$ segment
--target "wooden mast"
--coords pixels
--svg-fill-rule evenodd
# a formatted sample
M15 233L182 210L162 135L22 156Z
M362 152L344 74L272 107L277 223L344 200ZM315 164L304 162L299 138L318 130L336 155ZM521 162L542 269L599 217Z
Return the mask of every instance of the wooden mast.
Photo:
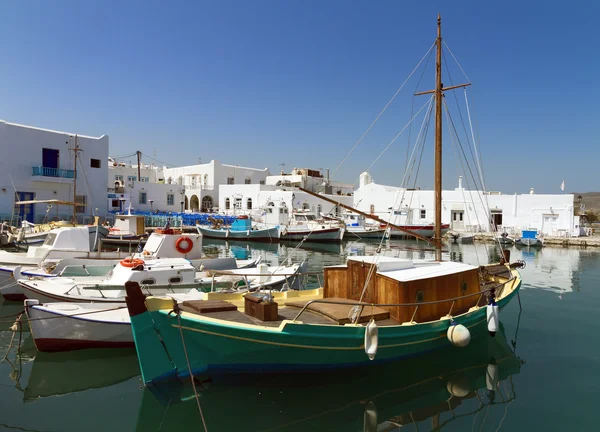
M435 183L434 187L435 203L435 221L434 230L435 228L434 239L436 240L435 257L435 261L441 261L441 228L442 220L441 216L442 204L442 96L443 98L442 72L441 68L442 58L441 15L438 13L436 48L437 46L436 65L436 84L435 97L436 101L435 118Z
M470 83L455 85L444 88L442 82L442 47L441 24L441 15L438 13L436 48L437 48L436 59L436 85L434 90L415 93L415 95L435 94L435 149L434 153L435 157L435 182L434 186L435 206L435 217L434 238L436 246L435 257L436 261L441 261L441 244L442 236L441 232L442 220L442 103L444 95L443 91L464 87L471 85Z

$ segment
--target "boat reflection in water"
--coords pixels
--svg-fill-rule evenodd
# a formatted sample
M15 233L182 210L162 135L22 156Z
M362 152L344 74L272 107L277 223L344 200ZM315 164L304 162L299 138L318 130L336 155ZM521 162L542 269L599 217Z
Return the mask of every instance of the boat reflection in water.
M446 350L440 350L425 356L382 365L376 368L356 368L332 372L261 375L235 375L213 376L210 382L196 378L199 400L207 429L212 431L269 430L301 431L340 430L388 431L400 426L427 420L433 428L440 428L457 419L467 417L479 427L486 416L476 416L484 409L502 411L502 415L516 395L511 376L519 373L522 362L508 346L502 326L495 337L484 337L473 340L467 348L446 355ZM186 381L145 390L138 416L137 431L178 431L196 424L195 430L203 430L202 422L190 383ZM227 414L233 408L235 413ZM490 415L489 419L500 417Z
M27 384L24 390L24 401L29 402L46 397L66 394L110 386L127 380L140 374L136 353L134 349L94 349L68 352L50 353L38 352L35 356Z

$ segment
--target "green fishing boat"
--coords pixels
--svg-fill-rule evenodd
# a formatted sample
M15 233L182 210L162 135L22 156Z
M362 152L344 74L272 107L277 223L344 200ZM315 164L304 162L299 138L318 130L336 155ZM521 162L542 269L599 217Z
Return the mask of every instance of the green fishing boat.
M333 372L323 371L308 374L233 374L214 376L210 381L197 383L206 430L229 431L249 430L254 431L356 431L395 430L403 425L413 430L416 423L429 418L442 424L464 421L464 416L485 423L485 429L496 428L505 410L515 399L518 391L510 378L520 372L522 362L511 349L502 327L495 338L479 338L463 349L448 351L444 350L399 362L394 362L374 368L366 367ZM199 423L199 415L192 386L187 381L166 383L145 389L138 415L137 431L179 431ZM260 413L257 415L223 415L223 407L243 407L243 413ZM491 410L488 421L478 414L485 410Z
M151 384L168 378L205 373L212 374L236 371L268 372L351 367L394 361L449 347L448 355L468 345L472 338L491 337L499 329L499 311L517 295L521 284L521 278L517 270L523 263L511 263L507 252L498 263L478 267L462 263L442 261L441 178L441 114L443 91L468 85L443 87L441 81L441 19L438 18L436 89L422 94L431 94L430 107L435 102L436 206L434 239L426 239L402 228L322 196L317 197L435 244L435 260L416 261L381 255L349 257L346 265L325 268L323 288L311 298L274 301L268 291L245 295L243 311L228 301L185 302L177 306L172 300L153 297L145 298L136 282L126 283L127 303L144 384Z

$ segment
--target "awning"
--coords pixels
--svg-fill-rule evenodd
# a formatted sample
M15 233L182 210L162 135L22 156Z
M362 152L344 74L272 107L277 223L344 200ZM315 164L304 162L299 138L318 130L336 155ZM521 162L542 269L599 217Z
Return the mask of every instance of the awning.
M19 205L40 204L53 204L57 205L78 206L87 206L87 204L70 202L71 201L64 201L55 199L52 199L48 200L37 200L17 201L16 200L15 205Z

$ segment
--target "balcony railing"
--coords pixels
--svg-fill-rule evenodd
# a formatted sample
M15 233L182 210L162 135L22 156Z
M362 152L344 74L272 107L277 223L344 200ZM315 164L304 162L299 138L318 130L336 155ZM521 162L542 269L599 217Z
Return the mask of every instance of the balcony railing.
M38 166L34 166L32 169L32 175L37 176L54 177L67 178L71 179L74 178L74 170L61 169L57 168L53 168Z

